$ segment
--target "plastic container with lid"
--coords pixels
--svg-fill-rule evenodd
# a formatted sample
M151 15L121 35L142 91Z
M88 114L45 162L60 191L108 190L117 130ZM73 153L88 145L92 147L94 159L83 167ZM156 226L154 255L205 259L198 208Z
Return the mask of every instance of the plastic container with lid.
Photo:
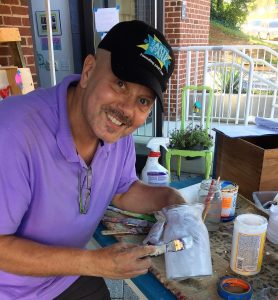
M262 216L254 214L242 214L237 216L235 220L233 234L232 247L230 265L231 269L235 272L239 274L247 276L250 275L254 275L260 272L263 256L263 251L265 242L267 226L267 219Z
M219 183L215 180L214 180L212 185L212 180L203 180L201 183L200 188L198 192L198 202L203 204L206 205L206 202L209 201L209 208L205 219L205 223L207 227L208 231L217 231L219 228L219 226L221 218L222 200L221 191L221 187Z
M238 186L237 184L230 181L223 181L221 184L222 204L221 216L221 220L224 222L233 220L235 216L236 203L237 199L238 191Z

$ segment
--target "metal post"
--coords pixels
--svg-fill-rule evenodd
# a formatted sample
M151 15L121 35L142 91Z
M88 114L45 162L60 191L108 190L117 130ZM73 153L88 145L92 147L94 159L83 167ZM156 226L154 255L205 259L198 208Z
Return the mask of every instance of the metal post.
M45 0L46 15L47 25L48 44L48 55L50 71L51 85L52 86L54 86L56 83L55 64L54 61L54 56L53 41L52 36L53 38L52 31L52 24L51 15L50 0Z

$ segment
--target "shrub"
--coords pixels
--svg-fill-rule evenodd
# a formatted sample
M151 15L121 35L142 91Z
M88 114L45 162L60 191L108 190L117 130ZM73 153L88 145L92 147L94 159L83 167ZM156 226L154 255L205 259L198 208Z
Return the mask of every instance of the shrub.
M198 125L194 127L191 126L193 125L189 125L186 129L174 130L170 135L170 148L185 150L197 150L208 149L212 147L213 143L213 137L209 134L208 133L206 129L204 129Z

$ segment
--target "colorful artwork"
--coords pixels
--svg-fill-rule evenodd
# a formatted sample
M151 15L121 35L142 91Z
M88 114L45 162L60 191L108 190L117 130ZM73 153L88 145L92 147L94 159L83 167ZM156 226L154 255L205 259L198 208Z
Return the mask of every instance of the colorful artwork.
M21 91L23 88L23 84L20 70L17 70L17 72L15 76L15 81L17 85L20 89Z
M47 17L45 11L37 11L35 12L37 25L38 36L47 36ZM58 10L52 10L51 12L51 16L52 34L55 36L61 36L62 34L60 16L60 11Z
M53 50L62 50L61 43L61 38L59 37L53 37ZM41 50L43 50L47 51L48 49L48 38L46 37L42 37L41 40Z

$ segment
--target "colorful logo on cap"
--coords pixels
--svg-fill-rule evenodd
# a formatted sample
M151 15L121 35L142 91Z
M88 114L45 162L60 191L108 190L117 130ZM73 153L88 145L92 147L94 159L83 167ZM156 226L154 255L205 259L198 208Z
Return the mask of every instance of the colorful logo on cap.
M165 67L167 71L172 59L170 55L169 56L169 51L166 46L164 46L160 40L154 35L154 37L148 35L148 40L146 39L144 40L145 44L139 45L136 46L142 48L146 51L143 53L154 57L155 57L159 63L162 70L163 66Z

